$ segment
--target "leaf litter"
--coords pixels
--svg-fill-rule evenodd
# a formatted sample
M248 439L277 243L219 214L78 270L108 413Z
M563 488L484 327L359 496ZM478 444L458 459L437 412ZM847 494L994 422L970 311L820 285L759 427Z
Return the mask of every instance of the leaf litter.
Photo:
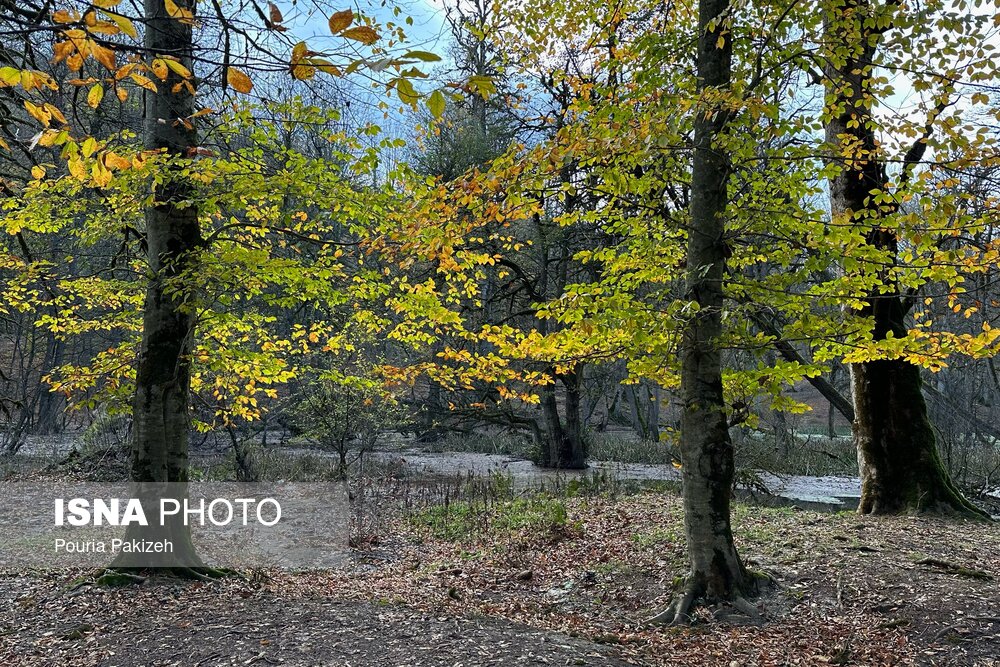
M724 667L795 665L996 665L1000 647L1000 533L995 525L920 517L882 518L736 505L734 519L739 547L749 567L772 576L776 584L756 602L760 620L720 622L704 609L689 628L645 627L642 622L667 605L685 570L681 500L672 494L647 492L630 495L549 499L538 513L520 505L513 517L503 502L484 508L470 520L470 512L402 513L385 520L380 534L366 539L341 569L310 572L258 571L245 578L205 584L160 579L122 590L69 586L81 573L0 573L0 664L7 665L434 665L718 665Z

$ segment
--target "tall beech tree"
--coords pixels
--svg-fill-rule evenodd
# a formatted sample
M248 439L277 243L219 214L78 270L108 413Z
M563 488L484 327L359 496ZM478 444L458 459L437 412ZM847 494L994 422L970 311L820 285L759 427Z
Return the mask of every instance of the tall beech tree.
M193 183L183 169L183 160L191 156L199 144L194 122L178 122L196 113L194 84L175 70L170 70L155 92L146 92L143 138L144 149L162 154L166 159L153 187L152 200L145 210L145 239L149 271L144 302L142 336L139 349L132 414L134 431L130 480L140 484L140 493L148 504L147 515L154 516L160 497L186 497L183 486L188 480L188 456L190 423L189 400L196 317L192 304L170 285L177 276L190 272L202 239ZM168 13L164 0L145 0L144 46L148 52L168 57L189 72L193 69L194 44L192 27L195 8L194 0L179 0L179 11L190 13L190 20L180 20ZM179 516L161 526L129 526L126 539L167 539L174 547L172 559L181 572L201 577L216 573L197 557L186 522ZM113 562L112 567L134 567L142 564L124 553Z
M731 524L730 504L735 470L733 449L723 391L721 338L727 251L726 228L730 158L719 144L730 114L727 96L730 88L733 50L729 0L699 0L697 86L702 104L695 112L687 250L686 297L697 304L697 312L685 323L680 347L682 411L680 441L687 548L690 570L684 591L664 618L674 623L686 618L695 599L714 601L737 600L754 592L755 581L745 568L735 546Z
M63 84L49 73L6 66L0 72L4 93L17 94L31 120L42 126L29 149L60 149L69 176L35 165L28 189L35 194L86 185L109 193L135 187L118 213L125 229L124 246L139 239L146 259L140 342L102 351L80 376L56 379L53 386L72 392L73 385L92 387L104 369L113 368L112 384L134 387L131 479L135 482L180 485L153 489L166 494L182 493L187 480L193 368L195 363L265 339L259 350L244 351L227 365L245 370L234 391L222 378L226 369L217 369L214 394L221 404L232 390L245 417L258 414L256 394L294 374L281 358L315 345L331 348L343 342L329 326L314 322L287 332L296 344L258 329L274 320L246 308L216 314L214 336L198 336L214 305L260 295L262 280L270 280L271 298L279 307L305 302L335 306L347 298L337 290L343 266L330 235L339 232L326 215L348 218L347 225L379 208L372 200L355 209L354 176L373 171L375 151L341 137L328 137L348 145L335 164L324 163L322 176L285 178L291 172L311 168L314 163L286 147L269 180L252 148L216 161L214 151L199 145L197 126L215 112L195 102L202 83L239 94L250 94L256 82L233 64L254 51L261 60L287 69L293 79L308 80L320 73L335 77L364 68L384 78L386 91L413 108L421 98L410 80L424 76L416 66L439 57L420 50L397 56L378 46L381 29L400 41L406 37L399 25L381 25L348 9L331 14L329 21L339 67L302 41L296 43L277 6L271 5L268 19L257 11L249 21L240 7L226 11L218 2L210 16L196 17L194 0L146 0L135 21L111 9L119 3L113 1L41 13L33 30L54 34L53 61L80 75L64 85L88 88L87 105L98 109L104 100L105 87L122 102L139 91L144 96L143 149L138 152L77 130L55 102L31 99L49 90L59 92ZM176 561L182 573L198 577L213 574L194 553L188 529L179 523L164 528L176 545ZM289 237L316 243L323 252L301 254L306 259L293 271L287 258L259 255L259 238L285 235L272 248L286 248ZM286 210L267 200L293 201L293 191L326 211ZM252 276L244 290L213 297L211 289L238 276ZM233 196L240 187L213 191L211 183L237 177L254 184L242 198ZM27 196L25 208L4 222L17 232L37 209ZM353 41L385 56L376 64L343 47ZM48 233L65 231L63 224L33 218L26 227ZM230 39L245 34L244 22L259 30L261 20L265 29L260 39ZM440 114L441 90L426 100L431 111ZM218 63L213 62L214 47L197 39L219 36ZM65 334L74 327L51 319L52 330ZM322 193L301 194L315 183L327 186ZM83 234L115 233L118 223L105 230L87 229ZM5 21L21 27L20 15L0 16ZM141 564L121 558L114 565L132 567ZM291 50L287 62L276 56L285 46ZM144 224L126 218L138 208ZM142 46L127 41L140 37L136 23L142 26ZM69 290L88 281L68 280ZM229 334L236 339L216 346ZM118 298L108 289L108 303ZM243 123L252 117L233 115Z
M147 93L143 140L145 149L163 154L168 158L153 190L153 202L145 210L147 251L149 270L143 314L143 330L138 359L133 408L134 437L132 479L138 482L187 482L190 417L188 411L195 316L191 306L176 289L170 290L171 280L193 270L191 265L202 242L198 208L190 179L170 158L187 158L197 149L198 138L194 123L176 122L190 117L196 112L194 87L183 77L171 71L154 93ZM149 52L170 56L191 72L194 52L192 21L182 21L168 14L163 0L145 0L146 22L145 47ZM177 6L194 14L195 5L189 0L181 0Z
M866 0L834 0L826 6L825 133L831 152L830 201L833 223L851 225L880 256L875 260L881 267L857 314L870 319L873 342L907 338L909 328L906 321L916 291L906 297L894 269L901 243L896 216L909 184L925 155L940 114L953 103L948 90L939 93L937 108L929 110L926 126L902 157L899 172L891 177L875 108L878 102L877 54L885 34L907 9L892 1L880 5ZM849 365L855 416L853 425L862 485L860 513L890 514L908 511L939 512L983 516L983 512L967 501L953 484L941 460L923 394L920 365L898 355L880 355L870 360L856 361ZM918 32L920 28L904 25L902 29ZM930 71L916 75L934 77Z

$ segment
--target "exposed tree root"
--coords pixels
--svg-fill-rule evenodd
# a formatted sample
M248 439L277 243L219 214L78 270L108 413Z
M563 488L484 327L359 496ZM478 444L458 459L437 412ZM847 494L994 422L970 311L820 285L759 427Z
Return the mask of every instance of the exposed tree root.
M695 601L702 595L701 586L687 585L683 593L674 599L667 608L646 621L643 625L668 625L672 626L689 624L692 620L691 614Z
M215 568L204 566L180 566L164 568L132 568L111 566L93 573L90 577L78 579L71 587L71 591L88 585L112 588L143 584L148 578L159 577L172 577L180 579L207 582L228 577L235 577L244 578L237 571L226 568Z
M713 607L712 616L718 621L738 621L749 620L753 622L760 621L761 615L757 608L743 595L738 594L732 599L705 599L706 588L703 582L689 578L681 594L675 597L667 608L645 621L642 625L666 625L671 626L688 625L694 621L693 610L700 606ZM743 592L747 595L756 595L764 588L768 588L776 584L774 578L764 572L748 571L746 577L746 585Z
M949 573L959 576L988 581L993 579L992 575L984 571L978 570L947 561L930 557L915 560L916 565L925 565L942 569Z

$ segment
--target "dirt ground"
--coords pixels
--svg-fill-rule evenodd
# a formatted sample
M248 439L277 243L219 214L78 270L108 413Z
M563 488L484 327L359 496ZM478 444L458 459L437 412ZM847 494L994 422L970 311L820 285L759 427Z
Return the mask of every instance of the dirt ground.
M680 500L663 492L564 500L566 515L552 525L527 522L519 531L486 517L477 528L450 532L400 518L389 534L371 538L344 569L309 573L254 572L247 578L200 584L162 580L120 590L69 586L76 574L40 575L9 573L0 577L0 665L134 666L173 665L462 665L706 665L722 667L780 665L1000 665L1000 529L995 525L910 517L885 519L739 506L735 517L740 548L750 568L771 574L776 584L756 600L760 619L716 621L706 609L690 628L647 628L640 622L667 604L684 564Z
M10 666L45 665L126 667L235 665L356 666L553 665L628 665L607 647L500 619L441 616L401 605L384 605L319 597L290 599L268 592L225 585L156 584L129 591L88 592L68 599L53 588L42 588L52 596L32 603L21 600L17 605L16 636L6 634L0 664Z

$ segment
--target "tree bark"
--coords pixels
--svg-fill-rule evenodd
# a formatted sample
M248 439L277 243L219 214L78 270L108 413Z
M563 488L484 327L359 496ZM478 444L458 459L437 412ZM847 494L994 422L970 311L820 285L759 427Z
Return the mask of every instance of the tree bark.
M709 602L735 600L752 593L755 581L745 568L735 546L731 527L730 506L735 464L723 395L721 353L717 341L722 332L723 288L726 251L724 235L729 170L727 155L714 144L727 123L727 111L717 102L700 111L695 121L690 216L687 246L686 297L698 303L700 309L685 325L681 347L681 386L682 408L680 441L686 538L690 569L685 592L662 619L676 623L687 619L691 604L700 597ZM729 0L701 0L699 4L698 88L703 94L727 91L730 86L732 54L731 34L724 22L729 10Z
M133 410L134 432L131 469L131 481L144 484L144 502L153 502L161 491L171 497L183 497L184 486L163 487L163 483L184 483L188 482L189 404L192 347L195 315L177 281L191 275L194 254L202 245L197 206L192 199L192 186L176 167L168 164L161 174L162 182L153 189L154 201L145 211L149 270L145 299L142 341L139 354ZM168 80L157 82L157 93L146 92L144 147L172 158L187 158L190 149L197 146L197 135L193 127L174 121L190 117L195 111L195 99L185 86L173 87L184 80L171 71ZM162 0L145 0L145 47L149 53L174 57L192 71L193 39L191 25L168 16ZM155 535L165 534L173 540L179 567L203 567L191 544L189 528L179 522L168 526L151 526ZM177 5L195 11L192 0L177 0ZM134 568L137 563L120 561L115 564ZM150 539L150 535L130 535L126 538Z
M542 448L539 465L559 469L586 469L586 454L583 441L580 414L580 398L581 382L577 369L565 374L556 374L554 369L550 369L554 382L540 387L540 400L545 429L545 442ZM565 412L566 416L565 421L560 417L555 381L562 383L566 390Z
M133 408L135 429L132 468L133 481L187 482L189 423L188 408L194 316L178 289L175 278L190 273L193 252L202 245L197 207L191 200L192 186L184 177L168 168L161 185L154 189L155 202L145 212L149 270L145 301L143 328ZM167 80L159 83L157 93L146 93L145 146L148 150L161 151L173 158L186 156L198 144L195 130L173 121L191 116L195 112L194 97L182 86L176 93L171 89L182 80L172 72ZM164 0L144 0L148 22L145 34L145 47L149 52L177 57L186 67L192 68L192 26L170 17L164 7ZM178 2L179 6L192 6L192 2Z
M560 378L565 388L566 393L564 441L563 461L566 468L581 469L586 468L586 449L583 439L581 412L581 395L583 387L583 366L577 365L570 372L563 374Z
M920 369L902 358L849 364L855 416L853 429L863 489L858 512L866 514L891 514L914 511L982 515L954 486L940 458L921 389ZM898 238L879 222L889 211L875 203L871 193L885 191L888 181L885 162L877 136L877 122L872 113L872 62L882 34L864 25L871 4L866 0L841 0L826 18L827 33L832 44L847 44L854 47L849 56L836 62L831 56L826 69L826 139L832 153L830 158L840 169L830 180L832 218L859 226L865 234L867 243L895 260ZM882 269L882 288L869 294L860 315L872 318L874 340L906 337L905 308L898 288L893 282L888 269ZM911 168L924 152L919 139L903 168Z

